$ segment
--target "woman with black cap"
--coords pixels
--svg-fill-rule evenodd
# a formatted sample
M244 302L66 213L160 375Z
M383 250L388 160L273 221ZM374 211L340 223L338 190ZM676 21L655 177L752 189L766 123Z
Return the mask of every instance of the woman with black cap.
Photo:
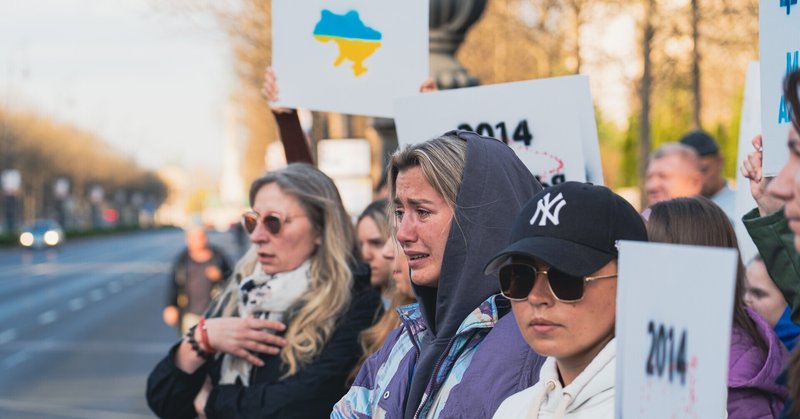
M494 418L521 417L612 418L614 414L615 358L616 351L615 330L618 240L648 241L643 219L629 203L605 187L575 182L566 182L543 191L529 201L517 218L512 233L511 244L494 257L486 268L486 272L498 271L501 293L512 301L512 309L520 331L533 350L547 356L536 385L510 397L501 405Z

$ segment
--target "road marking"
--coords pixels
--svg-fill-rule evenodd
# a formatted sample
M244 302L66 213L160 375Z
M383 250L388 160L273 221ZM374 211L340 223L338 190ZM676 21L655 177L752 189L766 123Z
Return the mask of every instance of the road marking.
M90 300L96 302L101 300L104 298L105 294L102 289L97 288L99 289L97 289L90 291L89 296Z
M12 341L16 338L17 334L16 330L14 329L10 329L0 333L0 345L2 345Z
M57 320L58 319L58 315L56 311L52 310L50 310L39 315L38 317L38 321L41 325L45 325L53 322Z
M91 409L77 408L72 406L69 400L64 401L59 403L41 399L35 400L22 400L0 399L0 408L19 412L34 413L36 417L53 416L83 419L150 419L152 416L122 411L115 411L96 409Z
M3 360L2 366L6 368L10 368L19 364L30 358L28 354L24 352L18 352Z
M68 306L71 311L77 311L85 307L85 302L83 298L79 297L73 299L68 302Z
M17 351L26 353L33 356L50 353L77 353L84 354L95 353L102 354L107 353L137 355L160 356L167 352L174 343L173 341L161 342L148 342L113 340L83 340L75 341L46 339L40 340L23 340L17 339L2 348L4 352L9 353Z
M108 284L108 289L111 294L114 294L122 290L122 286L119 281L114 281Z

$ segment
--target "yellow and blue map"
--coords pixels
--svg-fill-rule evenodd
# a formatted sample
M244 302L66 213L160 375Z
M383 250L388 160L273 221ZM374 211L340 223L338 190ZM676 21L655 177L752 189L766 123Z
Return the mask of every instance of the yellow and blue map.
M382 36L381 32L367 26L363 23L357 11L352 10L342 15L336 14L328 10L322 10L320 21L316 24L313 34L314 38L321 42L335 41L339 49L339 54L333 66L339 66L346 58L353 63L352 69L356 77L360 76L368 70L363 64L381 45Z

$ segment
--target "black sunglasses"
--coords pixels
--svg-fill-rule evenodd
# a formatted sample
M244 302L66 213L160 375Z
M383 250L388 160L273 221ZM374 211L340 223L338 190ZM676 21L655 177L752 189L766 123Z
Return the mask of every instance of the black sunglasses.
M514 301L522 301L527 299L535 284L538 274L543 274L547 276L549 289L557 300L563 302L577 302L583 300L586 283L599 279L614 278L617 274L583 277L570 275L552 267L546 270L538 270L532 265L521 263L509 263L500 268L499 277L501 292L508 299Z
M264 216L262 221L265 227L272 235L276 235L280 232L282 225L285 220L281 218L281 214L274 212ZM250 234L254 232L258 224L260 214L254 211L249 211L242 214L241 224L246 231Z

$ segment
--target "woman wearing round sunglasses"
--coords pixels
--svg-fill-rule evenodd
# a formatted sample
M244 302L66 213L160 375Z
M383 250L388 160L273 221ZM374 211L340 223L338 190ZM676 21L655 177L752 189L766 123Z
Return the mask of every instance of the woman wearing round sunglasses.
M464 411L466 405L473 402L483 410L500 404L494 400L496 392L502 393L501 400L514 391L514 385L523 380L519 369L500 368L506 363L531 352L520 337L502 341L493 355L498 365L477 365L474 373L482 378L475 386L463 385L462 379L470 375L472 361L477 358L508 311L508 302L498 295L497 283L482 273L484 261L505 244L514 214L541 186L508 146L496 140L465 131L452 131L440 137L410 146L394 154L389 164L388 179L396 239L408 260L412 285L418 303L399 308L401 327L391 333L382 347L364 363L348 394L337 403L332 414L334 418L371 417L481 417L478 411ZM484 368L497 370L488 380Z
M281 170L268 173L252 183L250 193L251 210L243 215L242 221L253 245L239 262L222 295L212 304L202 322L187 335L152 372L148 381L147 402L159 417L180 418L264 418L328 418L332 406L346 391L346 379L359 357L358 333L371 325L380 306L380 297L370 286L366 269L356 270L357 247L351 223L332 180L308 164L294 163Z
M605 187L575 182L566 182L547 189L530 200L517 217L512 232L511 244L494 257L486 267L486 272L498 272L501 293L512 301L512 310L522 335L535 352L548 356L539 373L539 383L506 399L495 414L495 418L523 417L612 418L614 413L615 356L616 350L614 335L616 307L617 269L617 241L622 240L647 241L644 221L631 205Z
M788 359L787 351L769 324L753 310L745 306L745 268L739 260L736 279L728 376L728 393L727 408L728 418L778 417L789 394L785 386L775 383ZM724 211L713 202L703 197L671 199L654 205L647 223L649 241L669 243L732 248L738 250L738 242L733 227Z

